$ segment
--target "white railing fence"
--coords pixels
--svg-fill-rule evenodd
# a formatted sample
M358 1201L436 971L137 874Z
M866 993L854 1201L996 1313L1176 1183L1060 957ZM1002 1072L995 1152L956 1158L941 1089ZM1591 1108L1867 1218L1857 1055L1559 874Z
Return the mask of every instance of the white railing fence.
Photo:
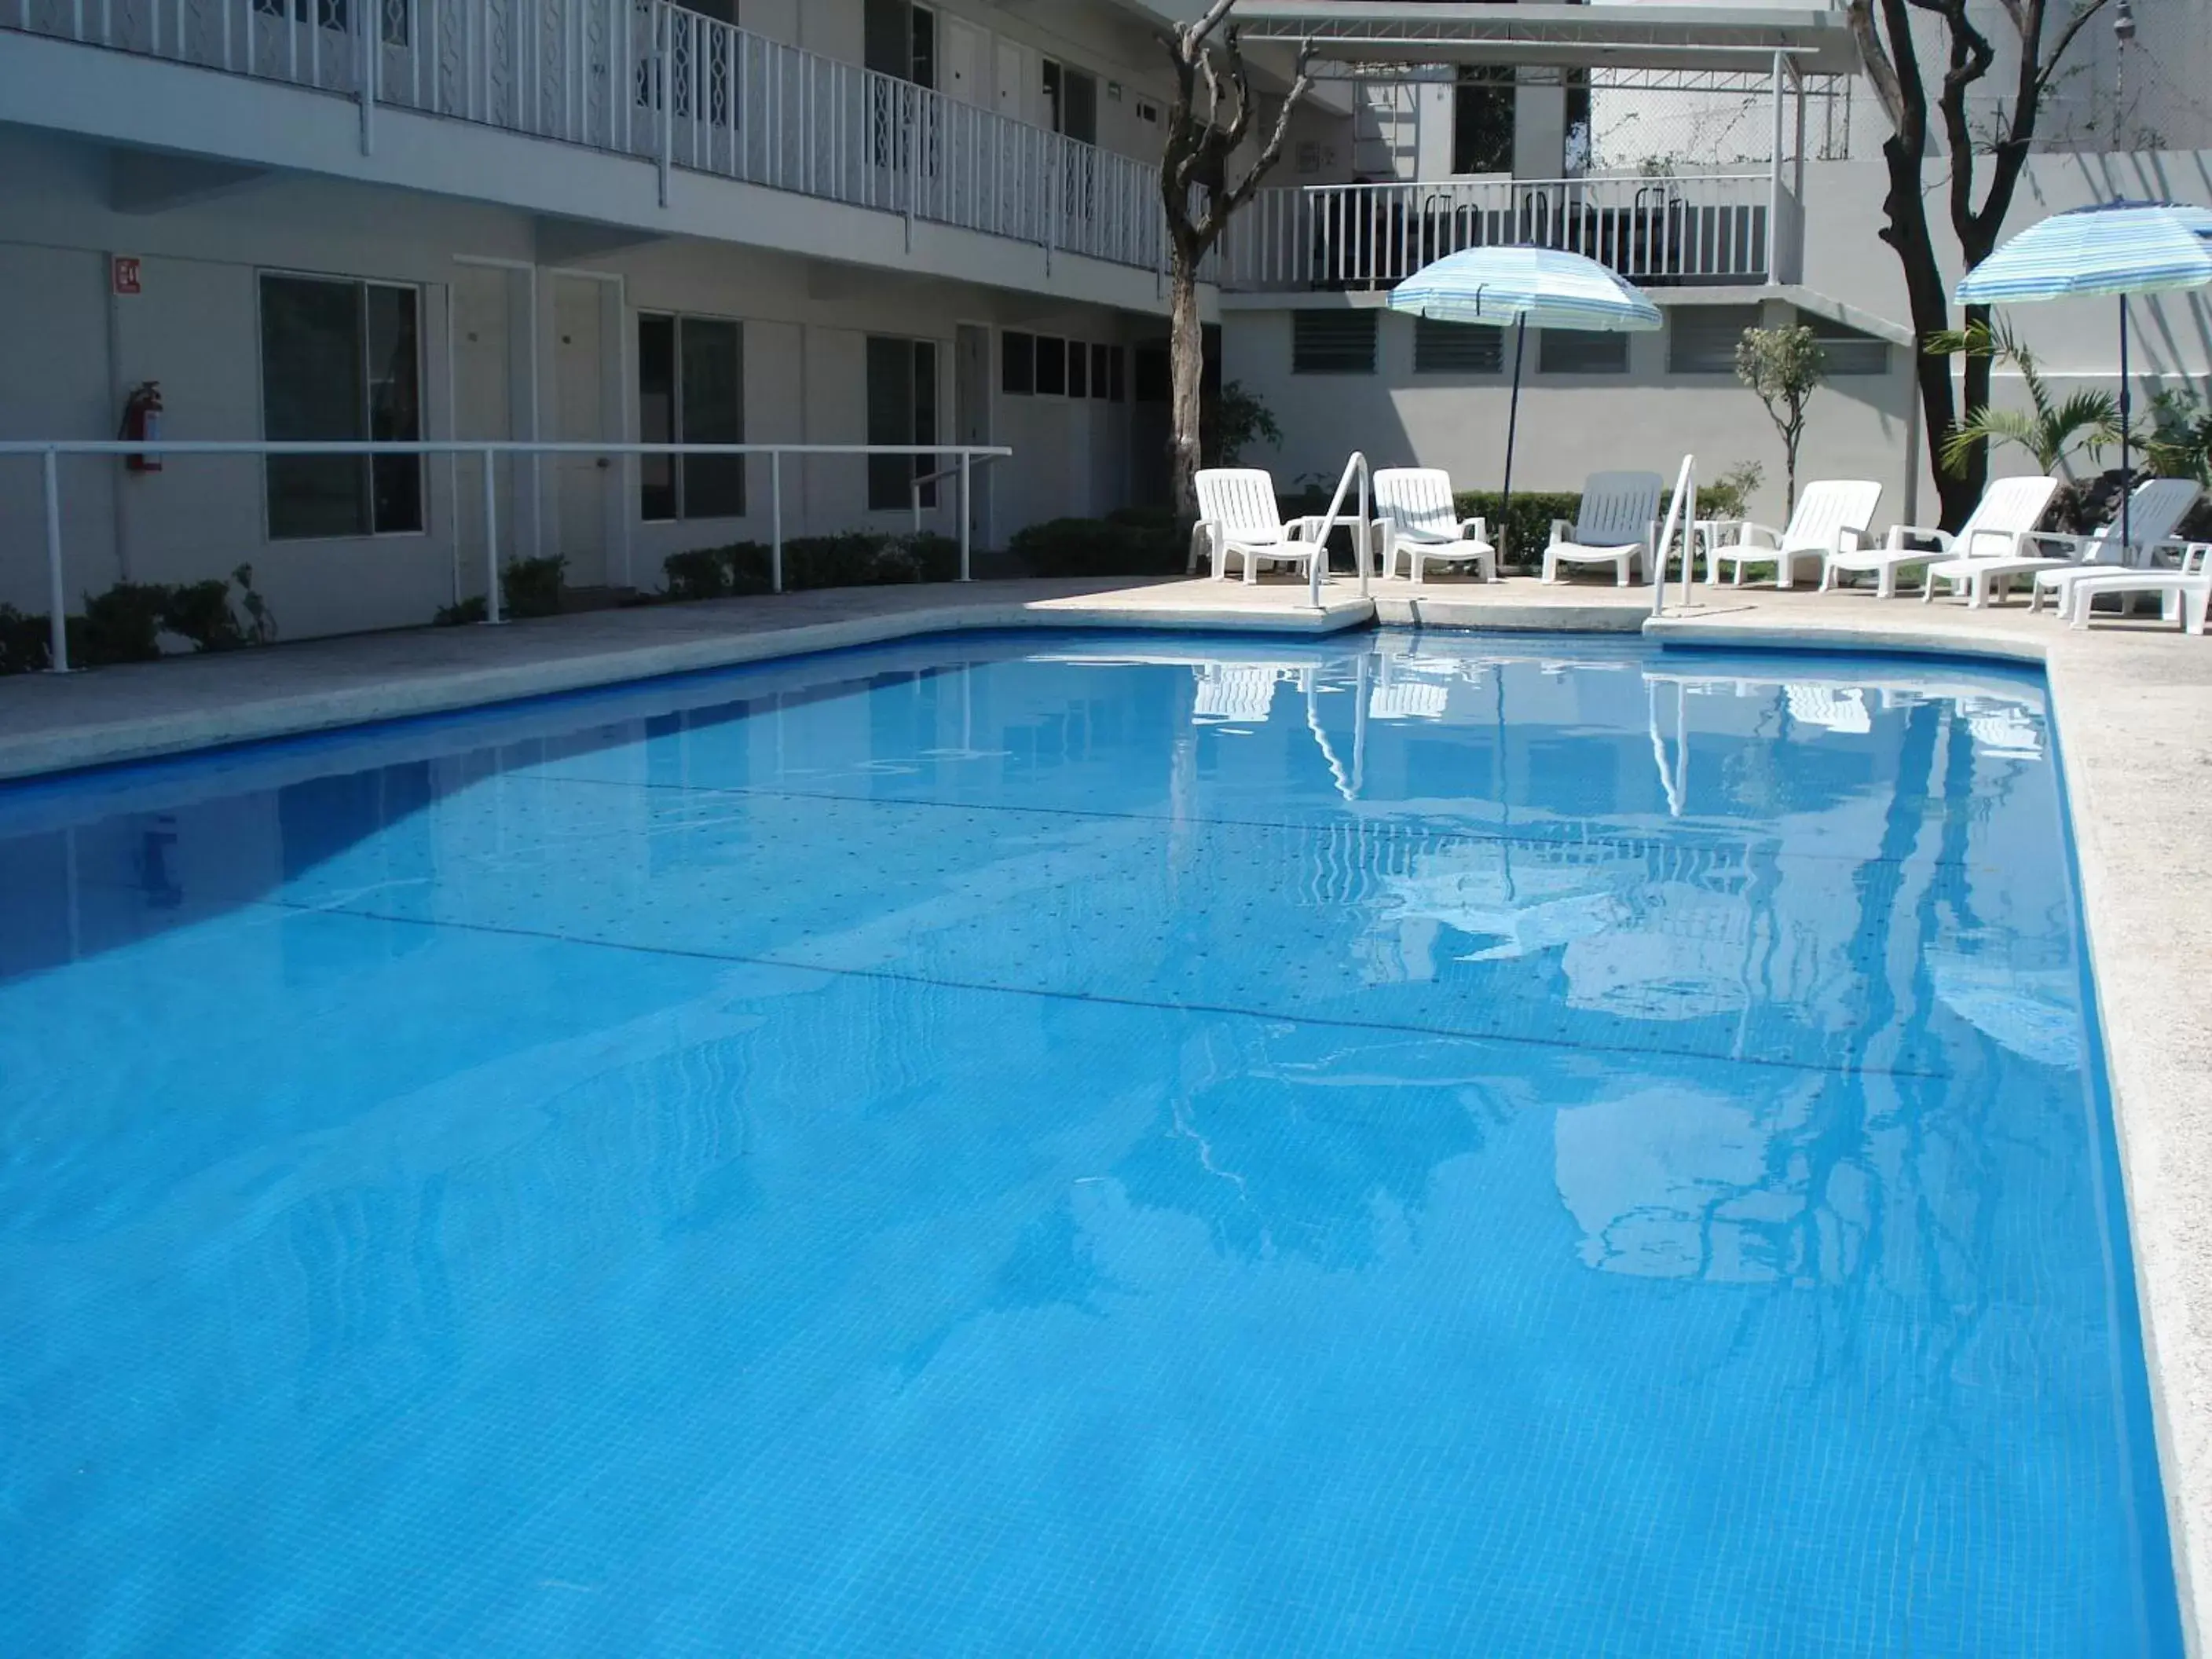
M1446 254L1474 246L1526 242L1582 253L1641 283L1754 283L1766 281L1774 181L1761 173L1368 184L1262 190L1224 235L1218 271L1225 287L1261 289L1386 289Z
M669 168L678 167L989 234L1144 269L1158 269L1164 252L1156 167L982 109L908 82L779 43L663 0L0 0L0 26L346 95L361 102L363 148L372 148L375 107L401 107L636 157L657 164L664 204Z
M770 591L784 591L783 461L787 456L953 458L953 465L933 477L958 477L958 580L972 580L973 471L975 465L1012 455L1012 448L993 446L678 444L438 441L325 442L181 441L0 441L0 457L33 457L40 460L49 612L51 671L70 672L66 621L68 580L64 541L59 459L64 456L150 457L393 456L476 457L481 460L481 511L485 564L487 622L501 623L501 551L496 459L523 457L763 456L769 458L771 490ZM461 509L458 495L453 504L456 535Z

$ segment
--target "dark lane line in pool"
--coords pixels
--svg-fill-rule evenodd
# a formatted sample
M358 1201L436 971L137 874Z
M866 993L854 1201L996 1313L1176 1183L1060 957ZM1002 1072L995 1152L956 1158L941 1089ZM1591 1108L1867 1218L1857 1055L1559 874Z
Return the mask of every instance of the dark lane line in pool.
M1720 1054L1710 1050L1654 1045L1569 1042L1537 1036L1202 1003L1183 1003L1105 994L947 979L892 969L842 967L781 957L587 938L516 926L417 917L261 896L234 900L236 907L273 908L294 915L341 917L436 930L443 929L624 952L979 993L1183 1014L1208 1014L1268 1022L1442 1039L1472 1043L1499 1043L1586 1054L1629 1054L1715 1063L1729 1063L1818 1076L1878 1076L1949 1082L1949 1073L1910 1067L1849 1068L1762 1055Z
M1718 830L1618 830L1579 836L1562 834L1520 834L1462 829L1428 829L1390 820L1341 819L1300 823L997 803L951 801L925 797L872 796L827 791L805 791L761 786L709 786L580 777L560 774L525 772L510 775L547 782L728 799L763 798L836 802L843 804L1128 821L1183 827L1232 828L1289 834L1318 834L1352 827L1370 833L1419 835L1428 845L1460 842L1545 848L1611 847L1631 842L1710 851L1770 851L1779 856L1854 865L1894 862L1875 855L1788 848ZM1936 860L1929 868L1973 868L1974 860Z

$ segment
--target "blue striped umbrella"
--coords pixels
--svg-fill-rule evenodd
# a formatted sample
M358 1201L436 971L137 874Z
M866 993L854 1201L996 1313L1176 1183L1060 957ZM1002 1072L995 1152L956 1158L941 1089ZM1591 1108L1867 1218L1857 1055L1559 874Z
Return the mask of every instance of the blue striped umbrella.
M1961 281L1954 296L1963 305L1985 305L2085 296L2118 297L2120 303L2120 363L2121 487L2123 544L2130 541L2128 428L2132 410L2128 372L2128 295L2203 287L2212 283L2212 210L2187 204L2118 200L2063 212L2043 220L2000 246Z
M1662 327L1662 314L1651 301L1608 267L1576 253L1528 245L1504 245L1468 248L1431 262L1396 287L1387 299L1389 308L1440 321L1515 326L1516 337L1498 545L1504 551L1527 326L1587 331L1650 331Z

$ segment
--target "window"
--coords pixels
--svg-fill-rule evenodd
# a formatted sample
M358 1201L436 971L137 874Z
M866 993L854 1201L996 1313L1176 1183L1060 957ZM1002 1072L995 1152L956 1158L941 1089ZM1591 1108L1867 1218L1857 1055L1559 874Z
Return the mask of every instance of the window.
M1759 311L1754 305L1670 307L1668 322L1668 374L1673 374L1733 375L1735 368L1735 350L1744 330L1759 325Z
M1050 337L1038 337L1036 342L1036 392L1042 396L1063 396L1067 391L1066 364L1067 359L1066 343L1064 339Z
M1103 400L1109 399L1113 349L1103 344L1095 344L1091 347L1090 394L1093 398Z
M418 441L422 436L418 290L410 287L323 278L264 275L259 284L264 436L272 441ZM268 533L274 539L416 532L424 528L421 457L412 455L269 456L264 465Z
M1001 391L1007 395L1029 396L1036 392L1036 337L1025 332L1006 331L1001 335L1002 375Z
M1108 362L1108 383L1109 401L1119 404L1127 401L1128 395L1127 355L1124 348L1117 345L1109 349Z
M1134 351L1133 398L1139 403L1165 403L1170 401L1172 381L1170 356L1166 347L1143 346Z
M1372 309L1302 310L1293 313L1292 373L1301 374L1372 374L1376 369L1377 313Z
M1503 366L1503 330L1486 325L1455 323L1416 316L1414 331L1414 372L1424 374L1489 374L1500 372Z
M1890 343L1822 316L1800 312L1796 320L1812 328L1821 347L1826 374L1832 377L1887 374L1890 365Z
M1628 366L1627 335L1617 332L1547 329L1540 331L1538 368L1541 373L1564 374L1626 374Z
M885 445L929 445L938 441L937 345L933 342L872 337L866 341L867 442ZM870 456L867 462L868 507L871 511L908 510L912 503L913 480L937 471L941 458L921 454ZM936 506L937 485L922 484L920 501L924 507Z
M1043 88L1051 128L1054 131L1087 144L1097 144L1098 83L1094 76L1048 58L1042 64Z
M1083 342L1070 341L1068 344L1066 367L1067 394L1071 399L1084 398L1092 395L1089 383L1090 350Z
M732 320L643 313L638 319L639 441L649 443L743 443L743 325ZM746 513L745 457L690 455L640 457L640 517L646 520L738 517Z
M863 19L863 60L866 69L923 87L933 87L936 54L936 18L928 8L909 4L908 0L866 0Z
M1512 169L1516 94L1515 75L1511 68L1490 65L1466 65L1460 68L1454 88L1451 170L1455 174L1508 173Z

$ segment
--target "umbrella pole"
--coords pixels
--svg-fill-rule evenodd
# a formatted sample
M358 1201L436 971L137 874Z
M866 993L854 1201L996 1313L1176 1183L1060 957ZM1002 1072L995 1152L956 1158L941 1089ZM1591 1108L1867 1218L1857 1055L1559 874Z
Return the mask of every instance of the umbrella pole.
M2118 403L2120 429L2120 486L2123 492L2121 518L2123 541L2120 556L2124 562L2133 562L2131 532L2131 496L2130 469L2130 428L2131 404L2129 376L2128 302L2124 294L2119 300L2120 384Z
M1516 319L1513 376L1509 413L1509 425L1501 496L1500 515L1496 546L1500 562L1508 556L1508 538L1511 492L1512 465L1517 427L1517 410L1522 376L1526 321L1525 312Z

